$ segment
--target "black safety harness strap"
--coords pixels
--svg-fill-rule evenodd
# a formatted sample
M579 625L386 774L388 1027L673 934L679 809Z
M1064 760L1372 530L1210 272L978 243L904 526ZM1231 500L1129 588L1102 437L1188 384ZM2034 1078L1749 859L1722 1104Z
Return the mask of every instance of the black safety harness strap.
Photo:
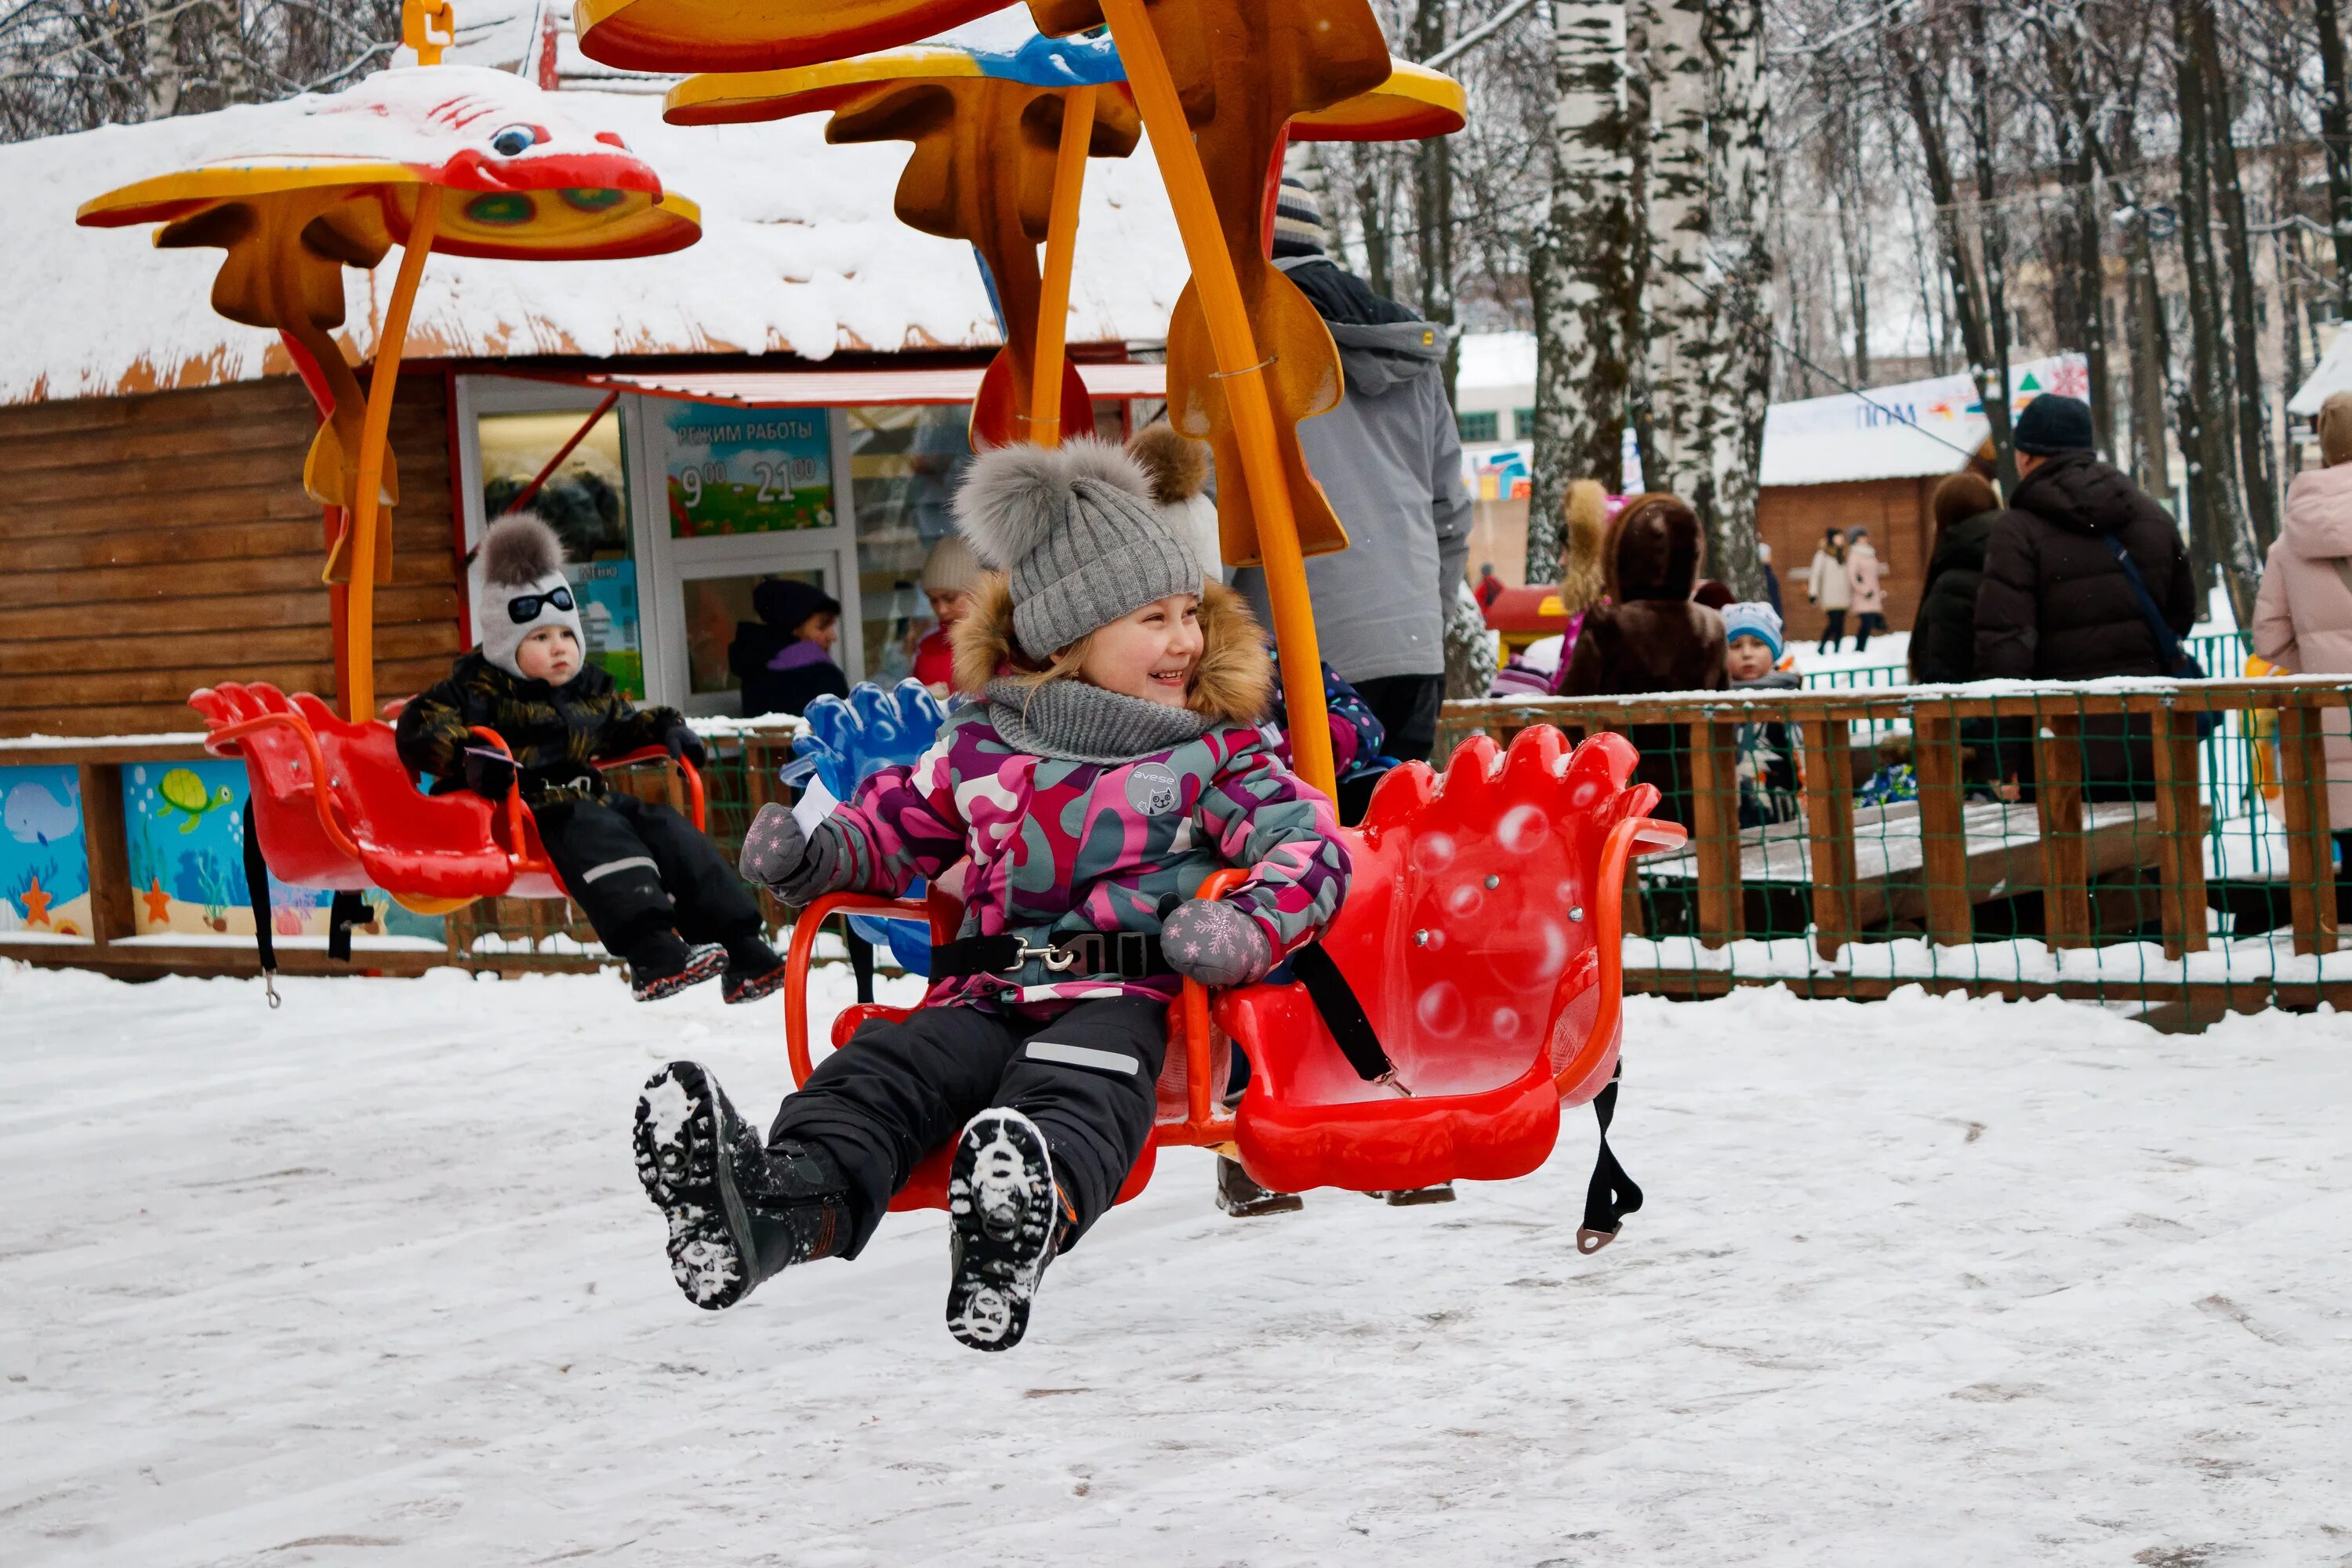
M1110 975L1131 981L1161 977L1177 973L1166 961L1158 934L1124 931L1076 933L1039 947L1013 933L966 938L933 946L930 974L935 979L977 974L1005 975L1016 973L1032 959L1043 963L1048 971L1075 979ZM1318 943L1291 952L1288 962L1343 1055L1359 1076L1369 1082L1384 1082L1408 1094L1360 1003L1343 973Z
M257 833L254 805L249 795L243 811L243 859L254 923L257 959L270 1008L279 1007L281 1000L275 989L274 977L278 967L271 915L267 866Z
M1358 1075L1367 1082L1386 1082L1402 1089L1395 1077L1395 1070L1357 995L1337 963L1318 942L1293 951L1288 959L1294 974L1304 985L1336 1044Z
M1613 1118L1622 1068L1622 1058L1611 1081L1592 1101L1601 1132L1594 1168L1589 1184L1584 1217L1578 1237L1579 1252L1589 1255L1608 1245L1620 1232L1623 1216L1635 1213L1643 1205L1643 1193L1622 1167L1609 1143L1608 1131Z
M1157 933L1122 931L1073 933L1039 946L1015 934L969 937L932 946L931 974L934 979L975 974L1006 976L1017 973L1029 961L1040 962L1051 973L1074 980L1109 975L1136 980L1161 977L1176 973L1165 959Z
M351 959L353 927L368 923L374 917L363 895L356 890L339 890L333 893L330 910L328 952L334 961L348 963Z

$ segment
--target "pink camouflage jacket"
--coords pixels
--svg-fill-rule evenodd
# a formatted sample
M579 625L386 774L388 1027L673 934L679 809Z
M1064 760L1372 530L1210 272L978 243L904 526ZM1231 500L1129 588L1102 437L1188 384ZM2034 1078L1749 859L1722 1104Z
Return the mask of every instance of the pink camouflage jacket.
M880 772L816 829L835 837L851 889L896 895L919 878L934 878L969 854L961 936L1020 935L1032 946L1087 932L1158 932L1165 917L1209 875L1230 865L1248 868L1248 880L1226 897L1255 920L1278 956L1310 942L1328 924L1345 894L1351 867L1329 801L1291 774L1255 726L1223 723L1181 745L1116 764L1038 757L1003 740L984 701L958 711L916 764ZM1034 958L1013 974L946 977L934 983L925 1002L1038 1008L1127 994L1172 999L1180 984L1171 975L1139 980L1053 973Z

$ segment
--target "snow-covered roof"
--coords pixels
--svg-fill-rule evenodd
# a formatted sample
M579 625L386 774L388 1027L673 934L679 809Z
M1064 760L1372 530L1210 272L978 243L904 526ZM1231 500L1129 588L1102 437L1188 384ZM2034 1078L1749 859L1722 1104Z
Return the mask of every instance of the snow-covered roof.
M1957 470L1987 437L1989 428L1969 375L1964 374L1773 405L1767 412L1759 483L1767 488L1942 475ZM1533 405L1537 364L1536 338L1528 332L1465 333L1461 339L1456 405L1465 411L1507 410ZM2080 354L2063 354L2012 365L2013 409L2048 390L2085 396L2087 368ZM1477 457L1490 462L1503 458L1510 448L1480 447ZM2352 386L2352 345L2347 345L2341 385Z
M2338 331L2306 381L2294 393L2286 405L2290 415L2306 419L2315 417L2326 398L2337 392L2352 390L2352 333Z
M652 259L534 263L434 257L417 298L409 355L488 360L511 356L784 353L821 360L843 349L992 348L1001 339L971 247L907 229L891 213L905 144L824 145L823 114L769 124L686 128L663 123L660 98L640 91L564 91L565 106L596 129L619 132L674 188L701 204L705 237L690 249ZM0 146L0 185L14 200L9 289L0 298L0 405L244 381L292 368L273 334L224 321L205 305L222 254L215 249L156 251L138 233L77 228L79 203L131 181L201 163L245 140L248 118L273 112L266 104ZM1067 332L1077 342L1160 340L1189 269L1147 144L1128 159L1089 162ZM372 275L346 269L347 342L370 356L394 267L390 259Z
M1531 399L1538 367L1535 333L1525 331L1464 333L1459 341L1457 386L1458 393L1497 391L1516 395L1523 392Z
M1959 468L1986 439L1990 429L1969 375L1958 374L1771 405L1767 414L1759 484L1768 488L1946 475ZM2085 396L2088 373L2083 355L2069 353L2011 365L2012 413L2046 391Z

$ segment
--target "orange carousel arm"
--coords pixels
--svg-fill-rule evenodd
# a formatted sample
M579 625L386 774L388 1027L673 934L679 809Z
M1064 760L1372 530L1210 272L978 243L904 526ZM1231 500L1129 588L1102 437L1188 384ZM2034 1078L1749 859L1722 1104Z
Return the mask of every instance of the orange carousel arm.
M368 395L351 538L346 653L351 705L345 718L362 721L375 711L373 653L376 534L381 520L381 488L392 405L415 292L438 226L442 196L440 186L422 186L374 358Z
M1057 446L1061 438L1061 398L1070 286L1080 203L1099 89L1090 85L1074 89L1066 97L1054 182L1041 291L1032 394L1031 440L1038 446Z
M1101 9L1111 28L1182 237L1231 414L1251 503L1255 513L1297 773L1326 795L1335 795L1335 774L1318 641L1297 524L1276 444L1272 407L1236 274L1224 245L1206 176L1144 0L1102 0Z

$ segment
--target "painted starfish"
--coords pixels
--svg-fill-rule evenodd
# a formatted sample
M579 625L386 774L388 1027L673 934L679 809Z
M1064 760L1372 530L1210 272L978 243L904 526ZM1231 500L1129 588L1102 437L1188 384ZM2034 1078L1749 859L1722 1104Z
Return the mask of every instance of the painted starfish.
M19 899L26 911L25 918L27 924L50 925L49 911L52 896L42 889L37 876L28 879L28 887Z
M169 923L171 899L160 887L160 879L151 879L151 888L140 896L145 906L147 917L151 923L161 925Z

